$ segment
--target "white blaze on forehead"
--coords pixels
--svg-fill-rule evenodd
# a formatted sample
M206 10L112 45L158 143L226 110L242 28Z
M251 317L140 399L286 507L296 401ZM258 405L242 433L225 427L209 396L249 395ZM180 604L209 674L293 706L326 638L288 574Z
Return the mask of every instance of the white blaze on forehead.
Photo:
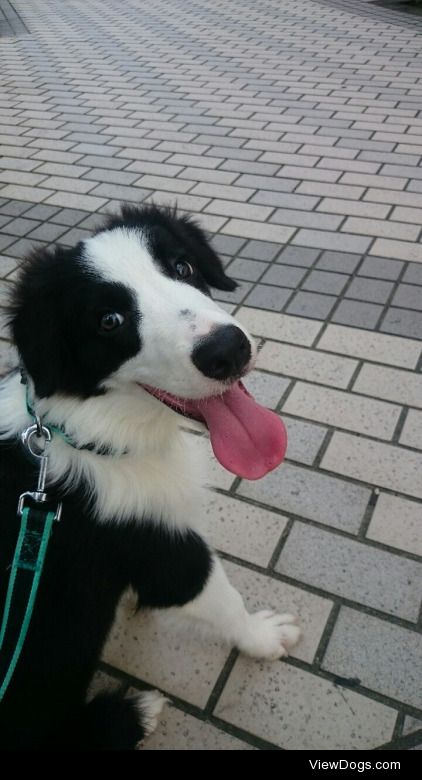
M138 229L117 228L98 234L84 241L84 258L89 266L97 271L100 276L108 281L119 282L135 289L139 285L146 273L158 272L147 246L146 236Z
M88 266L95 270L102 279L122 284L134 292L142 314L155 311L163 316L188 309L198 317L205 310L212 312L213 320L218 321L218 315L224 315L224 323L231 319L214 301L192 286L166 276L154 260L148 247L147 237L138 229L117 228L97 235L84 242L84 258Z

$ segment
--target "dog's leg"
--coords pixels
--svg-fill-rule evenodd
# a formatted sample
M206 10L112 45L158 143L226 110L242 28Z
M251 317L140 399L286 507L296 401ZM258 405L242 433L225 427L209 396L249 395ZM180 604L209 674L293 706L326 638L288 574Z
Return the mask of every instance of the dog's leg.
M159 715L166 701L165 697L157 691L148 691L129 697L124 697L119 693L104 693L97 696L88 704L75 714L65 730L60 733L53 742L54 749L105 750L135 750L143 739L151 734L156 728Z
M300 629L295 625L295 617L289 614L276 614L271 611L262 611L251 615L247 612L240 594L230 583L218 558L213 556L213 566L207 582L199 595L183 607L184 612L188 615L210 624L226 641L237 646L239 650L248 655L259 658L276 659L287 655L289 649L297 643L300 637Z
M161 527L147 526L142 529L138 544L133 544L125 550L125 567L130 573L130 580L137 593L139 606L151 608L180 607L185 614L210 625L218 635L245 653L254 657L274 659L287 655L287 651L299 640L300 632L292 615L264 611L249 615L238 591L231 585L218 558L201 535L192 530L176 534Z

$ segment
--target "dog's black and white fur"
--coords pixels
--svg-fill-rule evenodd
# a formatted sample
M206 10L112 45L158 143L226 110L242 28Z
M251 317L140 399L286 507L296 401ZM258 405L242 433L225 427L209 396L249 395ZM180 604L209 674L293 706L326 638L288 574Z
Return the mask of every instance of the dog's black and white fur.
M249 615L238 592L230 585L220 563L201 534L197 505L199 474L193 438L180 429L184 419L140 386L150 385L184 398L202 398L224 392L231 380L207 377L191 360L195 345L220 327L235 326L249 342L247 371L253 364L256 349L246 330L210 298L209 287L230 291L236 285L225 274L220 261L196 223L167 209L123 207L121 216L109 218L102 230L73 248L37 252L24 265L12 300L10 322L13 339L29 377L29 390L36 410L46 424L63 427L76 446L55 435L50 448L48 484L63 500L62 522L55 524L29 634L11 684L0 707L0 747L15 749L132 749L152 730L165 698L153 691L132 699L103 694L86 705L86 693L114 617L119 598L129 585L136 591L140 607L179 607L185 614L211 625L217 634L252 657L281 658L300 635L292 617L265 612ZM2 493L0 529L0 606L2 610L19 524L15 513L19 494L34 487L35 470L17 442L20 432L32 422L25 404L25 392L18 369L3 379L0 385L0 481Z

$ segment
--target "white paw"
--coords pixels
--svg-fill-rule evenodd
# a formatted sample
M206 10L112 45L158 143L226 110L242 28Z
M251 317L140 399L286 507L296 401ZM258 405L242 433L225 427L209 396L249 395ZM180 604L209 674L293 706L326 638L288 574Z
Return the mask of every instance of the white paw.
M271 611L262 611L248 616L244 632L237 644L240 651L255 658L274 660L288 655L288 650L299 641L301 634L300 628L296 625L296 618L290 614L277 614Z
M157 728L158 718L164 706L169 700L158 691L146 691L136 697L136 705L140 718L140 722L145 732L145 736L148 736Z

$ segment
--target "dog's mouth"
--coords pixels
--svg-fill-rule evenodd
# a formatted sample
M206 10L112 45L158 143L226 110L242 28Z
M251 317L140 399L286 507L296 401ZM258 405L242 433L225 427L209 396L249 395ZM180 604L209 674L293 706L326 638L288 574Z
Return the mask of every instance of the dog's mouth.
M160 401L181 415L204 423L209 430L211 443L215 456L227 470L241 477L251 480L259 479L279 465L284 458L287 446L287 433L281 418L273 412L259 405L247 390L241 381L237 381L222 394L201 399L186 399L175 396L166 391L142 384L144 389Z

